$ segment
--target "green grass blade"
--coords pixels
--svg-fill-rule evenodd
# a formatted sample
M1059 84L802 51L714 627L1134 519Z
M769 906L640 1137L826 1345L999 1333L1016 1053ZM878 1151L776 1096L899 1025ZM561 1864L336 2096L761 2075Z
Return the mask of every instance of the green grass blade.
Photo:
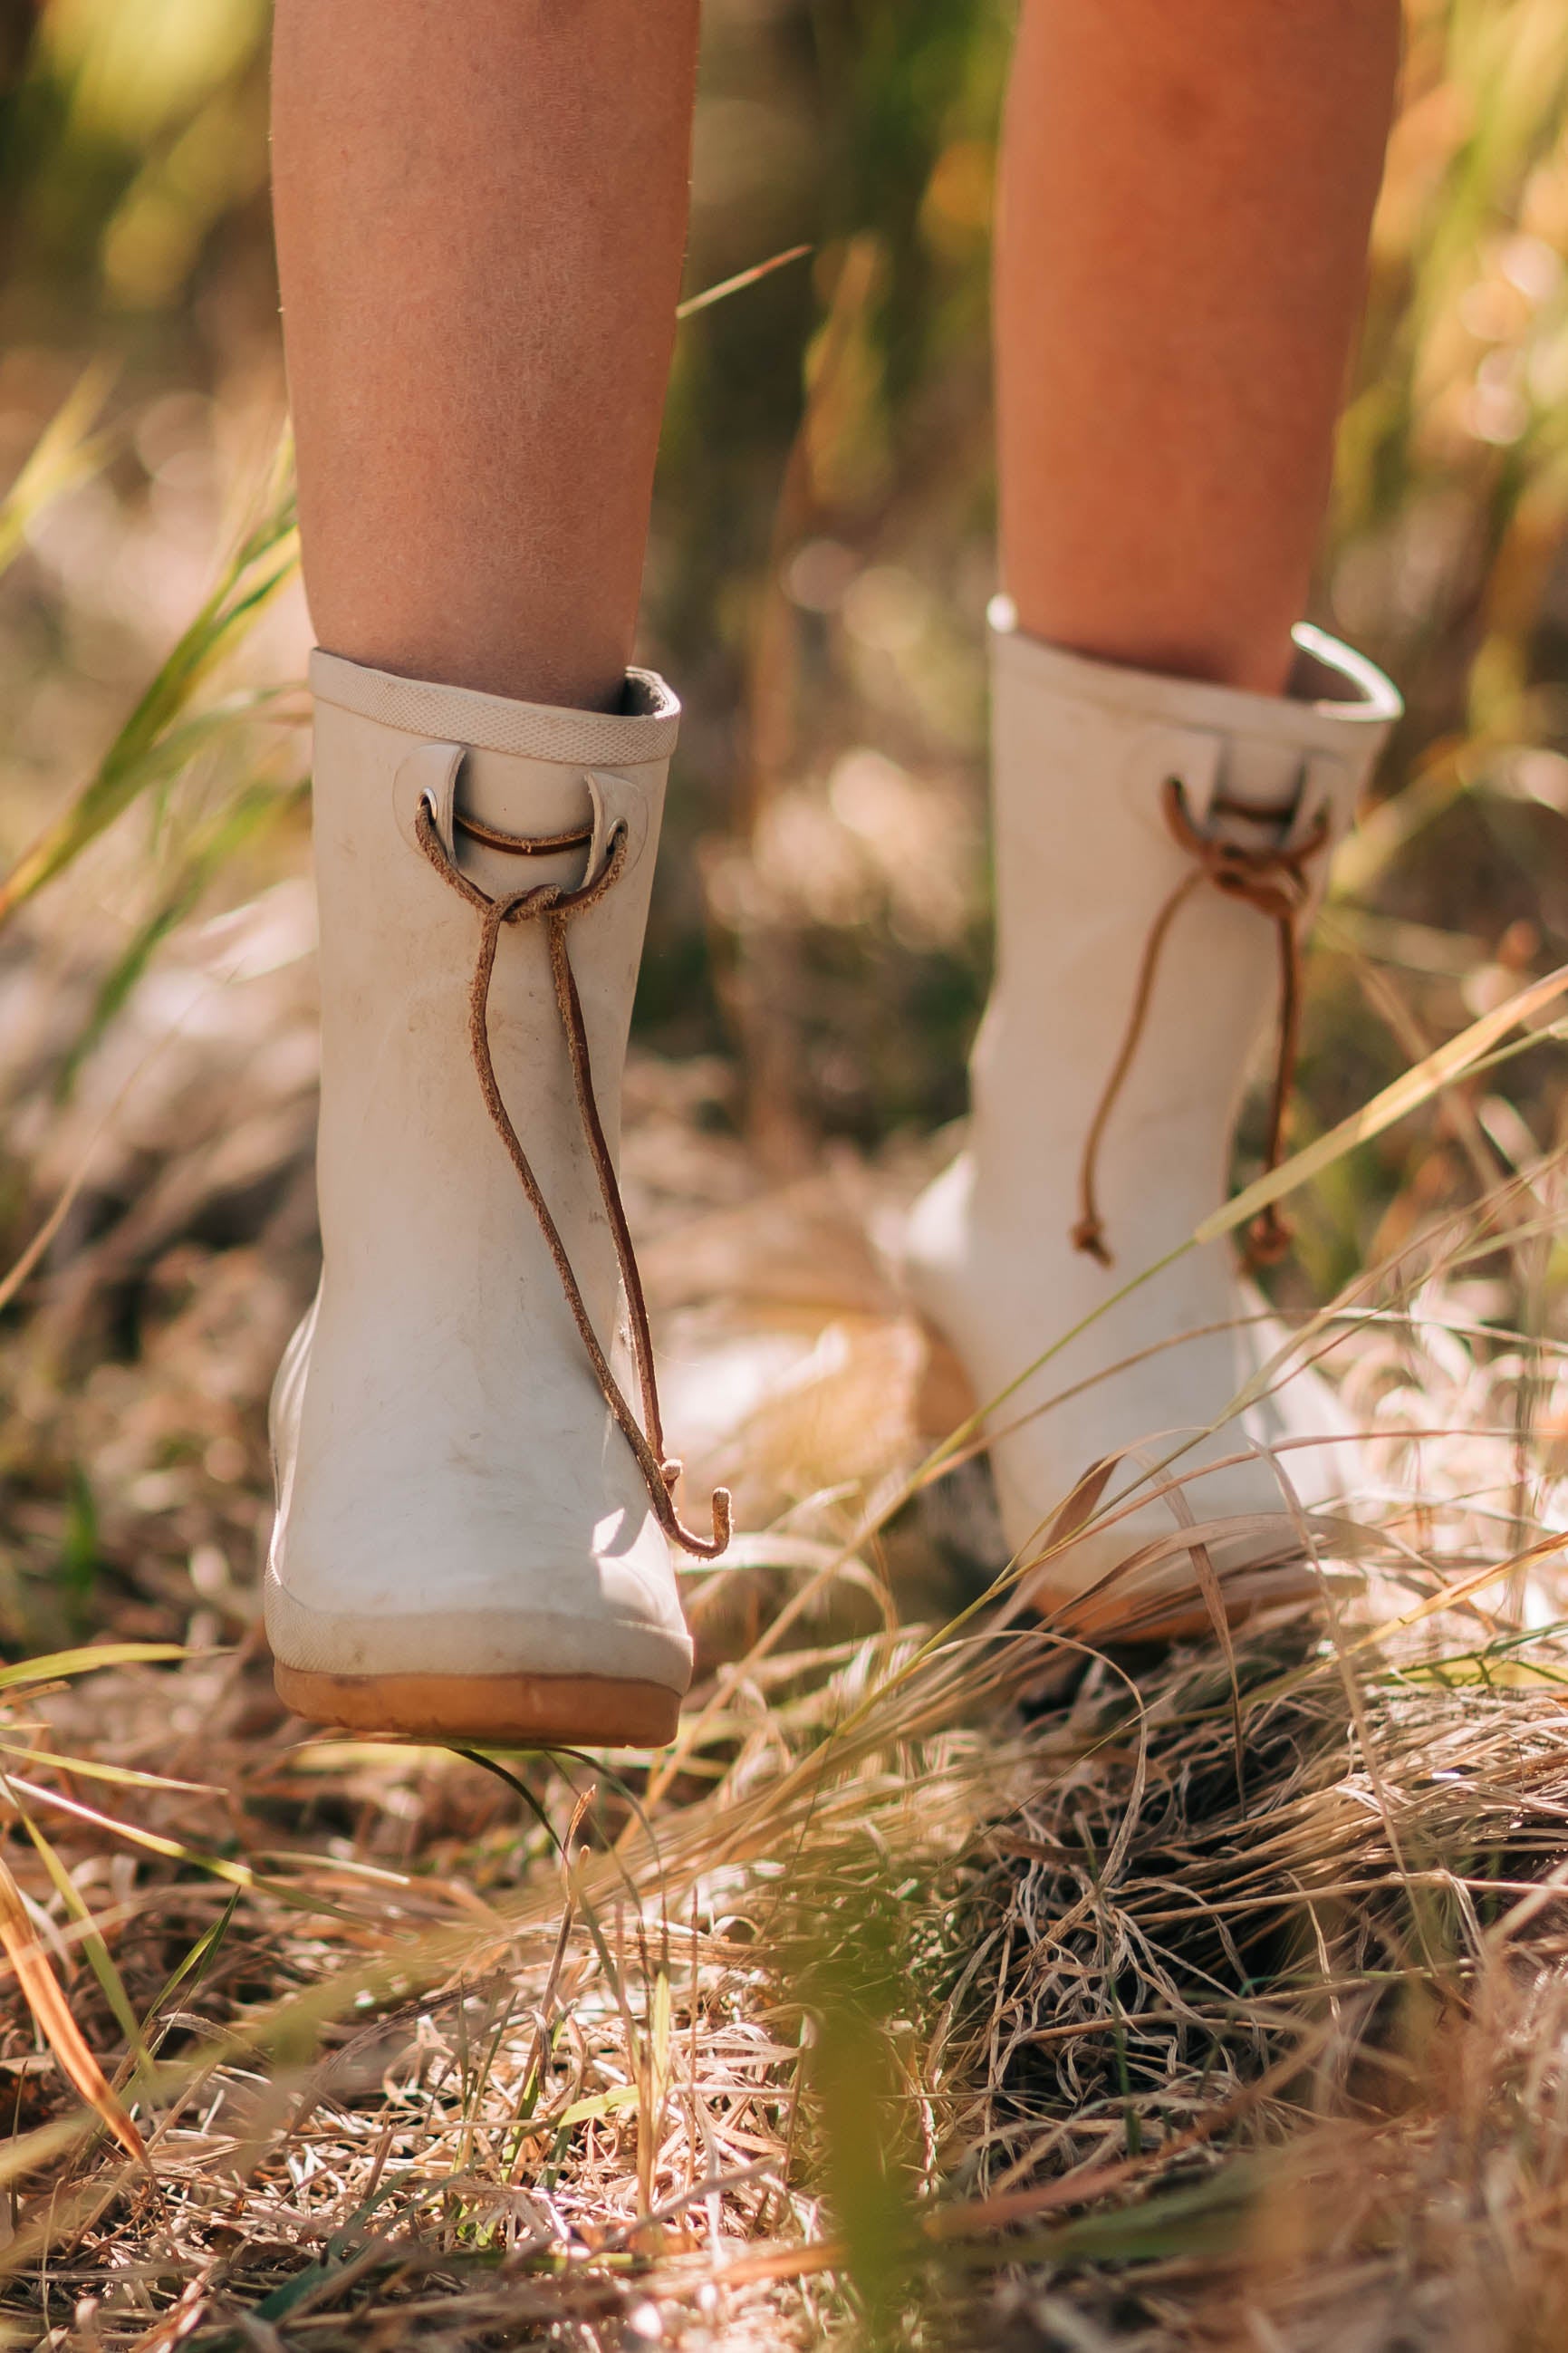
M139 2075L151 2071L153 2059L121 1978L90 1910L71 1879L65 1864L25 1807L13 1797L18 1814L69 1915L80 1926L82 1949L121 2030ZM10 1790L6 1778L0 1775L0 1785Z
M138 984L161 943L194 912L212 881L233 856L302 798L303 785L280 789L258 784L245 788L229 801L213 822L202 828L190 847L173 881L100 983L87 1020L65 1057L56 1082L57 1100L68 1100L82 1067Z
M101 1780L117 1786L185 1794L223 1795L216 1785L197 1783L144 1772L129 1767L42 1749L16 1741L0 1738L0 1754L15 1757L31 1765L53 1766L67 1774Z
M676 319L681 322L755 284L786 265L810 255L815 248L804 242L782 250L763 262L733 275L681 301L677 307Z
M0 924L60 873L150 786L175 772L207 742L271 697L268 694L236 697L176 726L202 681L232 650L292 575L298 560L292 496L288 494L238 545L214 589L168 656L108 749L97 771L67 810L42 834L0 885Z
M0 1666L0 1689L50 1683L77 1674L121 1665L184 1660L193 1654L182 1644L132 1641L79 1647Z
M1411 1068L1373 1099L1315 1142L1244 1189L1196 1228L1194 1240L1205 1244L1249 1222L1261 1210L1310 1181L1352 1150L1418 1108L1483 1060L1510 1029L1524 1024L1568 991L1568 966L1562 966L1489 1011Z
M169 1999L189 1979L198 1985L226 1936L236 1915L243 1891L236 1888L219 1916L203 1932L168 1978L148 2008L142 2025L142 2034L152 2031Z
M89 365L45 429L0 503L0 573L7 568L23 548L29 525L47 508L99 469L104 455L103 439L89 438L89 429L101 409L112 373L102 362Z

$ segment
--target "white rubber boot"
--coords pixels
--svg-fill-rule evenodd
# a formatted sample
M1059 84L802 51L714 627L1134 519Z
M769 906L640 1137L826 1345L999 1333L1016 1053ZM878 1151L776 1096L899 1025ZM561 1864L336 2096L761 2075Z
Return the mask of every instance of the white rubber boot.
M646 1328L614 1177L623 1064L678 704L657 677L631 674L622 716L546 708L395 677L320 653L311 658L323 1058L318 1177L324 1273L315 1303L281 1366L272 1405L279 1499L265 1609L280 1695L302 1715L347 1726L506 1745L661 1742L672 1733L692 1664L668 1539L710 1556L727 1535L727 1498L716 1499L712 1544L685 1535L670 1499L675 1466L663 1466ZM629 1356L643 1387L639 1423L607 1361Z
M1330 1390L1304 1370L1209 1436L1281 1342L1224 1241L1190 1253L1111 1306L1121 1286L1184 1243L1226 1198L1237 1098L1261 1034L1294 1030L1283 997L1300 930L1400 702L1381 672L1321 633L1302 628L1291 694L1279 699L1136 671L1072 655L1016 634L1001 599L993 615L997 972L973 1061L970 1146L915 1205L908 1238L909 1277L923 1308L956 1350L984 1406L1087 1317L1098 1318L994 1411L987 1424L1005 1537L1020 1561L1038 1560L1027 1597L1083 1628L1162 1632L1205 1621L1218 1577L1232 1614L1284 1590L1278 1568L1304 1556L1300 1521L1267 1450L1297 1437L1278 1461L1304 1510L1323 1509L1354 1482L1354 1457ZM1279 1053L1278 1103L1289 1086L1294 1044Z

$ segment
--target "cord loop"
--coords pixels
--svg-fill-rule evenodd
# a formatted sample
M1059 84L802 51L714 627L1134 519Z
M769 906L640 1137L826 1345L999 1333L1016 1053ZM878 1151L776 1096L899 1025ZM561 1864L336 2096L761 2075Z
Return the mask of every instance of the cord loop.
M1181 779L1167 776L1161 794L1162 811L1175 843L1194 862L1156 913L1142 952L1128 1025L1087 1134L1079 1171L1079 1218L1070 1231L1074 1246L1109 1268L1112 1261L1098 1202L1098 1166L1106 1129L1135 1057L1146 1025L1163 951L1177 912L1206 884L1254 909L1274 925L1279 951L1279 1031L1265 1156L1265 1174L1274 1170L1283 1155L1285 1124L1299 1054L1301 966L1300 920L1311 894L1308 866L1328 844L1331 819L1322 807L1300 842L1279 840L1256 848L1205 831L1193 818ZM1248 1231L1248 1253L1257 1263L1272 1263L1289 1250L1292 1231L1276 1204L1263 1209ZM1262 824L1280 821L1280 811L1219 796L1213 811Z
M727 1549L732 1529L729 1490L715 1488L711 1502L712 1537L704 1539L683 1525L673 1498L681 1464L666 1456L646 1300L615 1169L597 1108L585 1025L567 946L569 918L595 905L614 887L626 864L627 839L625 824L614 827L597 871L572 892L550 882L493 899L459 871L438 839L428 799L421 800L414 820L417 845L437 872L480 916L480 940L468 1000L469 1044L484 1102L531 1207L604 1398L638 1463L655 1514L668 1538L698 1559L715 1559ZM544 926L555 997L568 1050L578 1112L611 1232L627 1305L633 1354L642 1404L641 1423L620 1388L595 1332L561 1234L504 1103L494 1069L489 1033L488 1006L500 931L535 920ZM458 818L457 828L509 855L541 855L587 840L582 833L530 839L505 835Z

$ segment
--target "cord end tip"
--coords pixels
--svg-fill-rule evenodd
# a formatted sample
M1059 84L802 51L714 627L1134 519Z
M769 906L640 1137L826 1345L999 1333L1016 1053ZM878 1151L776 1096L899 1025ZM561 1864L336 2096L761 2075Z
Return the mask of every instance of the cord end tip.
M712 1492L711 1509L713 1534L713 1557L719 1557L728 1549L732 1535L732 1507L731 1492L727 1487L718 1486Z
M1105 1241L1102 1225L1097 1215L1087 1215L1072 1229L1071 1239L1075 1249L1093 1258L1101 1266L1108 1269L1113 1264L1112 1257Z
M1271 1205L1258 1215L1248 1230L1247 1250L1249 1260L1255 1264L1266 1266L1278 1263L1289 1252L1293 1242L1293 1229L1289 1222Z

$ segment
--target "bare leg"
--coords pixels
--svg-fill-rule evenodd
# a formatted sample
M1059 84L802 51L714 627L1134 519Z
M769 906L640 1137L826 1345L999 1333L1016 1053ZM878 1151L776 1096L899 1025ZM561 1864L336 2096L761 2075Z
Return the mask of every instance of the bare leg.
M420 678L544 702L605 707L616 700L631 645L685 234L697 0L278 0L274 72L275 203L291 394L298 438L306 581L316 631L330 651Z
M1026 0L1007 114L996 281L1003 575L1026 633L1112 660L1274 692L1283 685L1319 536L1344 374L1362 305L1366 239L1391 111L1399 38L1397 0Z

